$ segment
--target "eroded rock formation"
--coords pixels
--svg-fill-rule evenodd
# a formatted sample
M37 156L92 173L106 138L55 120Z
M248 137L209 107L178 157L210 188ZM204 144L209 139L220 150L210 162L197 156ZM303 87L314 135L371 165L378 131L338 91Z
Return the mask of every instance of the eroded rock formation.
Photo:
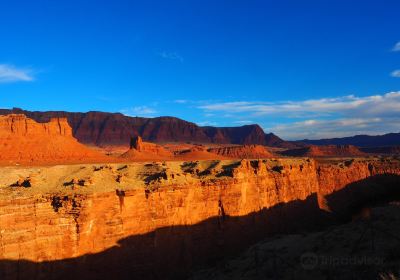
M350 145L328 145L324 146L311 146L300 148L292 149L281 152L282 155L289 156L312 157L346 157L365 156L366 154L361 151L357 147Z
M13 115L0 116L0 161L3 163L36 163L49 164L54 163L81 162L85 161L88 162L105 160L105 156L90 149L79 143L72 135L72 130L65 118L53 118L47 123L38 123L24 115L12 114Z
M259 145L245 145L241 146L232 146L217 148L212 148L207 151L223 156L231 158L241 159L245 158L250 159L265 158L269 158L274 157L272 153L268 151L266 147Z
M169 151L162 147L156 144L147 142L143 142L142 138L140 136L136 136L131 138L130 145L130 149L121 156L124 159L135 161L141 161L164 160L173 160L173 154Z
M288 159L284 160L201 161L122 165L51 167L24 171L25 178L36 177L35 183L29 188L11 186L22 173L9 168L6 176L0 177L0 279L69 279L73 278L96 279L103 278L136 279L185 278L194 266L215 261L240 250L272 233L289 232L297 228L303 229L323 224L337 208L331 208L331 194L345 189L352 183L381 174L400 175L400 162L395 160L357 160L320 163L309 159ZM78 182L91 180L91 184L64 185L74 179ZM382 186L373 184L369 189L378 190ZM64 174L74 174L72 179Z
M67 118L69 123L73 130L73 135L81 143L105 147L110 146L122 146L127 148L131 137L140 136L146 141L155 142L185 142L189 141L197 143L255 144L290 148L296 147L296 145L283 140L271 133L265 134L261 127L257 125L247 125L239 127L200 127L193 123L172 117L168 117L146 118L125 116L119 113L94 112L80 113L65 112L61 111L39 112L32 112L15 108L11 110L0 109L0 115L13 114L23 114L32 119L38 122L47 122L52 118Z
M191 148L181 150L175 153L175 157L180 160L199 160L220 159L226 159L227 157L210 152L205 146L201 145L197 145L190 147Z

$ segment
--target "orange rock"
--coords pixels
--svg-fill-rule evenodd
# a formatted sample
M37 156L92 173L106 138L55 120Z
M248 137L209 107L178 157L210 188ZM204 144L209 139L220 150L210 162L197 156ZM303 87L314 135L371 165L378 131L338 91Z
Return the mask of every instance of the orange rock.
M66 163L107 161L111 159L99 153L94 151L80 143L72 136L72 130L65 118L53 118L49 123L38 123L24 115L10 114L12 115L0 116L0 164L18 163L25 164L43 164Z
M259 145L245 145L241 146L233 146L217 148L212 148L208 150L209 152L217 154L226 157L234 158L238 159L245 158L249 159L264 158L269 158L273 157L273 154L267 150L268 149L263 146Z
M130 149L126 153L122 154L122 158L135 161L158 160L173 160L173 154L161 146L151 143L147 142L143 142L142 137L138 136L131 139L130 144Z
M41 278L46 279L76 279L103 279L106 272L109 280L114 275L127 275L126 279L147 279L174 278L178 272L188 272L197 265L242 249L266 237L268 233L289 230L293 224L315 224L322 207L326 213L330 206L324 200L325 196L341 190L350 184L378 174L400 174L400 162L361 161L320 164L314 160L289 159L230 162L221 169L227 172L219 179L214 176L198 180L194 174L190 183L177 186L172 182L152 192L144 188L121 190L117 182L108 192L73 195L50 193L38 196L28 195L12 198L0 194L0 260L0 275L7 279L29 279L35 271L40 271ZM317 201L316 194L320 195Z
M301 148L292 149L281 152L282 155L289 156L312 157L342 157L365 156L366 154L356 147L351 145L327 145L325 146L312 146Z
M226 157L209 152L205 146L199 145L195 145L187 149L184 149L175 153L176 158L180 160L202 160L221 159L225 159Z

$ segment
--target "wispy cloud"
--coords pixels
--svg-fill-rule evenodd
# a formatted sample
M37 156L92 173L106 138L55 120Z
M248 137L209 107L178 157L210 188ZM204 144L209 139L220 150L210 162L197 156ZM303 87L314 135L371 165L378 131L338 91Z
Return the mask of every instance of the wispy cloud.
M217 122L209 121L199 121L201 122L197 122L196 121L197 125L202 126L218 126L218 123Z
M396 78L400 78L400 70L396 70L392 72L391 75L391 76Z
M0 83L8 83L22 81L33 81L34 77L32 75L32 71L29 69L16 68L15 66L7 64L0 64Z
M392 51L396 51L394 52L400 51L400 42L397 42L393 48L392 47Z
M256 123L254 121L246 120L240 120L232 122L239 125L245 125L252 124Z
M134 117L138 116L147 117L153 117L157 112L155 109L147 106L137 106L133 107L120 110L121 113L125 115Z
M251 116L282 115L294 118L303 118L310 115L315 116L348 115L354 115L359 113L376 115L390 113L398 113L400 109L400 91L398 92L393 92L382 95L377 95L362 97L351 95L341 97L331 98L313 99L301 101L267 102L251 102L243 101L219 103L203 105L198 107L208 112L223 112L231 114L245 113Z
M164 59L175 60L176 60L182 63L184 62L184 58L179 54L176 52L171 52L163 51L158 53L158 55Z
M185 104L189 102L188 100L180 99L172 101L175 103L181 104Z
M302 139L307 138L311 139L348 136L358 134L369 134L373 135L400 131L400 91L398 92L392 92L380 95L375 95L360 97L352 95L330 98L313 99L298 101L266 102L260 101L261 102L238 101L234 102L214 103L198 106L205 113L213 113L226 118L232 123L244 122L250 118L264 127L265 131L271 131L286 139Z
M285 124L278 125L266 128L263 128L267 131L272 131L281 137L288 140L311 139L319 139L337 137L342 137L358 135L379 135L391 132L400 132L400 118L393 117L393 118L367 118L350 118L327 120L319 120L313 119Z

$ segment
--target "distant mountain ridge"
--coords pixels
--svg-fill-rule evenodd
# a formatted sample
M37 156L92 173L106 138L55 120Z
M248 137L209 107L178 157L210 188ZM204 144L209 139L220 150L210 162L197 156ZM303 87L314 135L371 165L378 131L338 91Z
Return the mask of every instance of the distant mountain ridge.
M17 108L11 109L0 109L0 115L15 114L23 114L32 119L38 122L48 122L51 118L60 117L67 118L68 122L72 128L74 137L80 142L86 144L100 146L129 146L130 137L140 136L146 141L156 142L160 143L165 142L188 142L207 143L230 144L255 144L278 147L292 148L297 146L294 144L283 140L272 133L266 134L260 126L255 124L236 127L210 127L212 126L201 127L193 123L189 122L173 117L160 117L152 118L134 117L126 116L120 113L112 113L92 111L87 113L56 111L28 111Z
M299 144L302 143L312 145L352 145L360 147L368 147L391 146L396 146L400 145L400 133L389 133L387 134L374 136L364 135L359 135L348 137L327 139L313 140L304 139L306 140L295 141Z

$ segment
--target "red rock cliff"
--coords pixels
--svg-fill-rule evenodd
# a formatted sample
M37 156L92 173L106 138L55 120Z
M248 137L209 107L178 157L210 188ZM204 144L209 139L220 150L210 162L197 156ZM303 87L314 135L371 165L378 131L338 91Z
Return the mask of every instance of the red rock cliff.
M245 145L241 146L232 146L230 147L212 148L208 151L222 156L239 159L248 158L246 159L268 158L274 157L273 156L273 154L267 150L264 146L258 145Z
M282 155L289 156L312 157L346 157L365 156L366 154L362 152L359 148L351 145L328 145L324 146L312 146L300 148L292 149L281 152Z
M79 162L87 160L104 160L105 156L96 152L91 150L78 142L72 135L72 130L68 123L66 118L53 118L47 123L40 123L28 118L24 115L10 114L12 115L0 116L0 163L6 164L15 163L28 163L33 162L37 164L48 164L58 162Z
M38 123L33 120L26 117L25 115L11 114L12 115L0 116L0 137L4 138L19 137L27 137L25 138L34 137L59 136L72 137L72 130L68 123L67 118L53 118L47 123ZM42 140L48 140L47 138Z
M18 190L19 195L3 191L0 196L0 279L68 279L72 277L95 279L102 277L114 277L118 279L147 278L181 278L194 265L223 256L264 237L266 233L286 231L296 225L304 227L308 224L318 223L318 213L323 197L352 183L379 174L400 174L400 162L358 161L320 165L312 160L252 161L244 160L240 162L213 161L206 165L202 162L182 163L180 172L168 166L145 166L149 171L157 167L158 172L140 171L146 186L131 189L112 186L112 190L97 192L95 187L88 193L63 193L33 194L28 191ZM117 177L135 173L139 165L129 166L115 166L110 174Z
M116 113L97 112L77 113L59 111L39 112L35 112L27 111L15 108L11 110L0 109L0 115L10 114L14 113L23 114L38 122L47 122L54 117L62 117L67 118L69 123L73 130L74 137L78 139L81 143L102 146L127 146L131 137L140 136L146 141L155 142L185 142L189 141L199 143L220 143L243 144L255 144L285 147L295 147L297 146L283 140L271 133L265 134L261 127L257 125L247 125L239 127L201 127L193 123L172 117L143 118L139 117L131 117Z

